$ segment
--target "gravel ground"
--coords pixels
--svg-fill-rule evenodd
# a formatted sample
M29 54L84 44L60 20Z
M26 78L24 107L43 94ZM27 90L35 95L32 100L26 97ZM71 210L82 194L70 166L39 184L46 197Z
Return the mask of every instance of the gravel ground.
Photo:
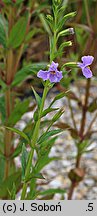
M39 189L59 188L67 190L64 196L64 199L67 199L67 195L70 185L70 181L68 177L68 173L70 169L74 168L75 163L76 149L74 142L74 141L67 130L65 132L60 135L55 144L52 148L50 154L50 156L57 156L61 158L61 160L51 162L50 164L45 167L42 171L42 173L46 179L46 183L44 183L44 180L37 180L38 188ZM97 199L97 137L95 136L94 135L94 140L89 150L92 149L88 154L84 154L81 161L81 166L86 169L86 174L84 178L84 179L75 190L73 195L73 199L83 200L87 200L91 199L92 200ZM72 127L72 122L70 118L70 112L68 109L68 104L66 99L60 99L62 100L56 102L54 105L56 107L65 107L65 111L61 119L63 121L70 124ZM80 125L81 114L79 109L74 101L72 101L73 110L76 121L78 125L78 129ZM24 115L20 123L19 122L19 127L24 128L25 124L28 120L32 118L33 114L31 112ZM45 108L48 107L49 104L53 97L54 97L56 89L54 88L49 94L46 101ZM83 88L79 92L77 87L73 87L71 86L73 91L83 100L84 98L84 92ZM86 129L92 119L93 115L88 113L87 116L87 122ZM61 199L61 195L57 193L54 197L55 200ZM96 89L92 89L91 94L96 95ZM95 128L97 123L97 121L93 124L93 128ZM51 118L51 112L48 116L48 118ZM18 166L19 164L19 160L18 160L16 160Z

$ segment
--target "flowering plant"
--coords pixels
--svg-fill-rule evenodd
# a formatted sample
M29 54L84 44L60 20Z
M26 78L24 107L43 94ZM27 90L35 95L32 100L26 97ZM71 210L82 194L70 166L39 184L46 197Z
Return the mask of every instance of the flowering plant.
M91 145L89 138L93 132L91 129L97 115L97 113L92 120L86 131L85 132L86 120L86 116L87 112L92 110L95 111L97 107L94 102L88 103L90 86L93 68L91 71L90 66L94 59L92 51L86 52L84 56L81 58L82 62L79 62L78 57L71 52L71 56L68 55L69 51L64 56L64 51L71 47L73 38L75 34L79 34L74 29L70 23L66 26L67 21L74 18L77 12L69 12L65 15L67 3L61 0L52 0L52 2L35 1L13 0L1 0L0 3L0 59L0 114L1 119L0 120L0 199L19 199L23 200L27 199L31 200L35 199L52 198L57 193L61 194L61 199L63 199L67 193L68 199L72 199L73 192L75 188L83 178L85 173L84 169L80 167L81 158L86 151L88 146ZM77 150L75 158L75 167L69 171L68 177L71 182L69 192L64 188L56 188L41 191L41 190L37 183L39 180L46 182L47 180L42 171L50 162L59 160L59 157L50 157L49 154L56 141L64 132L64 130L69 131L74 142ZM77 79L80 71L80 67L83 75L87 78L86 91L84 103L70 90L71 82ZM62 121L65 109L61 104L61 107L56 107L55 103L59 100L61 102L62 97L64 101L67 97L68 104L68 108L70 111L70 117L72 124ZM76 122L72 105L71 100L75 100L80 110L82 110L81 123L79 129ZM57 89L57 94L52 98L47 107L44 106L49 93L54 87ZM20 123L25 113L26 114L26 122L21 130ZM39 48L44 51L35 56L31 51L37 48L35 51ZM42 36L43 38L42 45L47 43L47 50L43 50L44 48L41 44ZM40 95L37 89L42 85L43 90ZM29 75L31 78L30 89L28 84L30 78L26 80ZM19 168L16 164L16 158L20 163ZM28 119L27 114L31 112L30 119ZM21 90L23 83L27 85ZM28 87L30 90L30 98L29 96ZM45 33L47 38L45 43ZM48 38L49 40L49 49L48 46ZM40 62L42 58L44 62ZM73 57L74 62L71 61Z

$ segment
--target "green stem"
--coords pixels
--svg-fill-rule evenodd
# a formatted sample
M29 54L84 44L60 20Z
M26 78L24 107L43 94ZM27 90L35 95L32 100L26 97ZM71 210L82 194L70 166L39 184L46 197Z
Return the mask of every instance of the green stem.
M57 15L54 11L54 17L55 21L54 26L54 34L53 38L51 36L50 40L51 39L50 45L51 43L50 56L50 64L54 59L55 57L55 53L57 49L56 50L57 40L57 30L56 25L57 27ZM53 39L53 41L51 40Z
M87 19L88 24L91 29L92 29L92 26L89 12L88 1L86 0L84 0L85 7Z
M31 151L30 151L27 165L25 175L26 176L30 173L30 169L32 162L33 154L34 150L32 148ZM21 196L21 200L24 200L26 195L27 187L27 183L25 183L24 182Z
M45 99L49 89L51 88L49 86L48 88L49 81L46 81L46 82L44 90L41 104L39 112L38 120L35 127L34 133L32 139L32 148L33 148L30 153L28 162L25 175L26 176L30 173L30 169L32 164L32 160L34 151L34 148L38 138L40 126L41 116L43 110ZM50 63L54 60L56 48L57 39L57 35L56 28L57 18L56 14L54 14L55 20L54 32L53 43L53 48L51 45L50 49ZM24 183L21 197L22 200L25 199L27 188L27 183ZM51 42L50 40L50 45L51 43ZM52 41L52 38L50 38L51 39ZM33 183L32 184L33 186Z
M32 148L30 152L27 165L25 174L25 178L28 174L29 176L31 166L32 164L32 162L34 150L35 145L37 141L40 127L40 123L41 117L40 119L43 109L45 100L48 90L49 90L48 85L48 81L47 81L45 86L43 94L42 101L39 112L39 118L36 124L34 132L32 139ZM21 196L21 200L24 200L26 195L27 187L27 183L24 183Z

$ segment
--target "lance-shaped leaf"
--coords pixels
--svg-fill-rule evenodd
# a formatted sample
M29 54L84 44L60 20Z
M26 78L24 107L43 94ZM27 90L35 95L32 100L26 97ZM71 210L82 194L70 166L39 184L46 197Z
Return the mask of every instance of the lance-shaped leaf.
M22 147L22 153L21 158L22 172L22 180L25 179L25 174L27 162L28 156L28 152L27 152L25 144L23 144Z
M78 139L79 138L78 131L71 127L69 127L71 126L63 122L59 122L53 125L54 126L64 130L67 129L68 129L68 130L73 138L76 139Z
M80 155L84 153L85 153L85 152L87 148L90 144L90 141L88 140L84 140L83 142L79 143L76 144L77 147Z
M20 4L25 0L16 0L16 3L14 4L18 5Z
M36 149L38 157L44 156L43 157L46 155L48 155L51 149L55 142L58 137L56 136L50 139L46 140L39 145L37 145Z
M97 98L93 100L88 107L88 111L91 112L93 112L97 110Z
M60 133L64 131L61 129L56 129L58 130L54 130L46 132L39 138L37 142L38 144L42 143L42 142L50 137Z
M24 114L26 114L24 113L28 111L29 104L29 100L27 100L29 99L25 100L16 104L16 105L10 116L8 120L8 125L12 126L11 127L15 125L21 118L23 115Z
M13 183L12 190L10 192L8 189L10 197L11 200L15 200L16 196L16 188L15 183Z
M49 107L43 111L41 117L44 117L45 116L49 113L59 109L60 108L53 108Z
M27 182L31 181L31 180L36 178L37 179L45 179L41 173L36 174L32 173L31 173L25 178L25 182Z
M46 155L45 155L41 157L37 162L35 167L38 172L40 172L43 168L44 167L50 163L55 160L59 160L62 158L56 157L49 157Z
M7 44L8 47L15 48L19 47L22 43L25 37L26 31L27 21L27 17L21 17L13 27L10 33L9 38Z
M65 95L66 97L66 94L70 91L64 91L66 92L62 92L55 96L54 100L51 102L50 107L52 106L54 102L64 97Z
M30 143L30 139L29 138L24 132L17 129L15 128L7 127L5 128L11 131L16 133L26 140L28 143L29 145Z
M0 198L4 198L7 197L5 198L9 197L9 190L10 192L13 186L14 183L16 187L16 191L19 190L19 189L21 185L21 170L18 170L18 171L11 175L2 182L2 184L0 184Z
M0 15L0 44L3 45L4 48L6 48L6 34L5 30L6 28L4 20L1 14Z
M39 109L42 101L41 97L37 94L37 93L31 85L31 87L35 96L37 103Z
M41 70L45 69L45 68L47 64L48 63L43 63L45 62L41 63L37 63L29 64L25 66L17 72L14 78L14 80L11 85L13 87L21 84L27 77L27 76L31 75L29 76L36 74L39 70L43 69Z
M5 104L5 100L4 96L1 96L0 99L0 112L2 123L4 123L6 118Z
M57 27L58 31L60 31L65 23L67 21L72 18L76 15L76 12L71 12L69 13L64 16L63 17L61 20L59 20Z
M63 114L65 110L65 109L62 108L53 116L52 121L53 123L57 121L61 116L62 114L63 116Z
M39 194L45 196L49 195L53 195L57 193L62 194L64 194L66 191L67 190L56 188L52 189L50 189L43 191L39 192Z

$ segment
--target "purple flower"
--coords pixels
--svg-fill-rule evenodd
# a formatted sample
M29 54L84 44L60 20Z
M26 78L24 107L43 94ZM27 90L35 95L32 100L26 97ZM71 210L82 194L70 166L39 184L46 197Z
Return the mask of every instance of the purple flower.
M95 57L91 56L87 55L89 56L84 56L81 58L82 62L81 64L79 61L78 65L82 70L83 75L87 78L91 78L92 76L92 71L91 71L89 66L91 65L94 59L94 58Z
M63 78L62 71L60 71L56 68L58 68L58 63L55 63L53 60L52 62L48 70L49 71L46 71L40 70L37 75L37 77L41 78L45 81L46 80L50 80L51 83L53 83L56 82L54 83L61 82L59 81Z

